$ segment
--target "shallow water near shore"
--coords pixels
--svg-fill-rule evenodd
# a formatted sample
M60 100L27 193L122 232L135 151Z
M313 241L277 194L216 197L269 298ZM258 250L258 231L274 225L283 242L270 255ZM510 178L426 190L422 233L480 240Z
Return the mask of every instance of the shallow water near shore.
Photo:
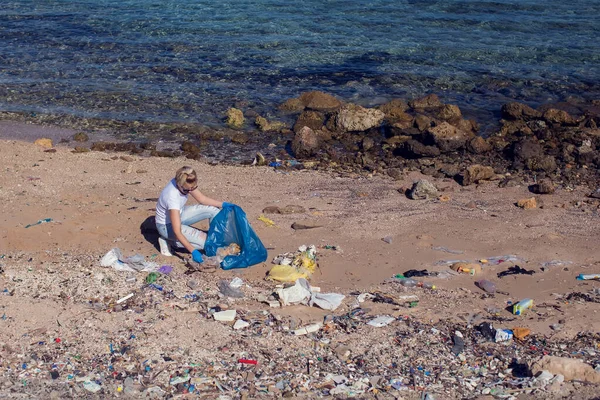
M104 119L199 123L210 126L221 126L225 110L233 104L274 118L277 104L306 90L321 90L362 105L376 105L394 97L410 98L433 92L441 96L444 102L458 104L467 117L477 119L484 129L497 120L501 105L515 99L535 106L573 96L588 99L600 97L600 50L597 40L600 30L596 20L600 7L597 1L581 0L571 4L559 1L426 1L318 2L311 0L299 3L268 0L248 0L231 3L222 1L86 0L75 2L56 1L8 0L0 12L0 110L71 115Z

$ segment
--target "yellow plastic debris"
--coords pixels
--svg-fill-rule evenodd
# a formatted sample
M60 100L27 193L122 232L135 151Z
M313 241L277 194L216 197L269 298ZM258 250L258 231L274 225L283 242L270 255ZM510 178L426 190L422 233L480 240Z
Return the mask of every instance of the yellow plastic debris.
M316 252L313 245L309 248L304 247L302 252L301 249L295 253L290 253L286 255L287 261L272 267L268 274L267 279L282 282L295 282L297 279L302 278L308 279L314 272L317 266L316 257Z
M518 339L522 340L531 333L531 330L527 328L523 328L517 327L519 328L512 328L514 337L518 338Z
M473 275L477 275L481 273L482 271L481 265L477 263L456 262L458 263L456 263L451 265L450 268L458 272L467 273Z
M275 222L268 218L263 215L260 215L257 219L265 223L268 227L275 226Z

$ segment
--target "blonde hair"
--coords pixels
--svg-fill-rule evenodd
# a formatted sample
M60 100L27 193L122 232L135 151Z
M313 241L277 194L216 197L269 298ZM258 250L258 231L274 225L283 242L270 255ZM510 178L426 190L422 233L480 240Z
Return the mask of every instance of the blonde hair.
M177 170L175 178L176 182L179 187L182 187L186 182L191 184L197 182L197 176L195 171L192 167L184 166Z

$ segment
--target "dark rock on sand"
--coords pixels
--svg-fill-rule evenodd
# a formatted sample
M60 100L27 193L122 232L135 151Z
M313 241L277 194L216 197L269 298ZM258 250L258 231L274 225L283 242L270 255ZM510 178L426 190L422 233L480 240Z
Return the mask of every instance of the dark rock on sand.
M492 146L488 142L487 140L479 136L477 136L468 141L467 146L468 151L474 154L482 154L490 152L492 150Z
M579 122L574 118L567 112L563 110L555 109L551 108L544 112L543 117L548 123L563 125L575 125Z
M386 172L388 175L389 176L395 180L401 180L404 178L404 174L402 169L398 168L388 168Z
M414 109L427 109L438 108L443 105L438 96L434 94L432 94L413 100L409 102L409 106Z
M409 116L405 111L409 108L408 104L404 100L398 99L394 99L389 102L382 105L377 108L384 113L387 120L399 120L397 119L403 120L407 118L407 115L412 118L412 116Z
M301 128L299 132L296 133L291 145L291 149L297 158L305 158L310 157L316 154L320 147L320 141L318 136L312 128L306 127Z
M416 200L420 200L437 198L438 194L437 188L430 182L426 180L422 179L413 184L412 188L408 192L407 196L411 199Z
M523 119L528 120L534 118L539 118L542 114L529 106L521 103L516 102L512 102L503 105L501 110L503 118L514 120L519 120Z
M460 108L455 105L447 104L443 106L442 106L440 110L438 111L437 116L440 119L448 121L457 120L461 119L462 118L462 114Z
M468 167L463 174L462 185L466 186L475 183L486 180L492 179L495 175L493 168L489 166L484 166L476 164Z
M459 129L447 122L443 122L438 125L427 130L427 135L440 150L442 152L448 152L457 150L465 146L466 142L473 137L473 134Z
M89 136L85 133L83 132L79 132L75 134L74 133L73 139L74 141L79 142L86 142L89 140Z
M263 213L268 214L285 214L283 215L292 214L305 213L306 211L307 210L303 207L298 205L286 205L285 207L271 206L267 207L263 209Z
M555 187L551 180L547 180L549 179L544 179L537 183L538 184L531 185L530 189L533 193L538 194L551 194L555 192Z
M280 107L281 110L295 112L299 112L307 109L324 111L338 109L343 103L333 96L329 94L319 91L311 91L300 94L299 98L290 99L284 102Z
M338 110L335 116L335 124L336 130L348 132L365 131L380 126L384 119L385 115L383 112L377 109L372 109L353 104L346 104Z
M306 220L304 221L298 221L293 223L291 227L295 230L301 230L312 229L322 227L324 226L324 224L318 221Z
M425 145L414 139L410 139L402 143L393 154L407 158L436 157L440 155L441 153L439 148L435 146L431 146Z
M430 128L434 125L433 124L434 120L431 118L422 114L418 114L414 119L414 126L421 132L425 132Z
M325 114L321 112L312 110L306 110L301 113L297 119L293 127L293 131L297 133L305 126L315 131L320 130L323 126L325 122Z

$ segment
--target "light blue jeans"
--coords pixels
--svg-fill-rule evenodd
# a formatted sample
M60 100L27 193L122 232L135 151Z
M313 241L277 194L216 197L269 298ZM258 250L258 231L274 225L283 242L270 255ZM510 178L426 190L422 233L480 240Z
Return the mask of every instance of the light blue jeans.
M196 205L184 206L181 216L181 231L192 246L198 249L203 249L207 235L202 231L191 226L192 225L200 221L207 219L211 222L214 217L219 213L220 209L216 207L197 204ZM176 237L173 231L172 224L163 224L155 223L160 236L170 241L174 241L177 247L184 247L181 243L177 241Z

